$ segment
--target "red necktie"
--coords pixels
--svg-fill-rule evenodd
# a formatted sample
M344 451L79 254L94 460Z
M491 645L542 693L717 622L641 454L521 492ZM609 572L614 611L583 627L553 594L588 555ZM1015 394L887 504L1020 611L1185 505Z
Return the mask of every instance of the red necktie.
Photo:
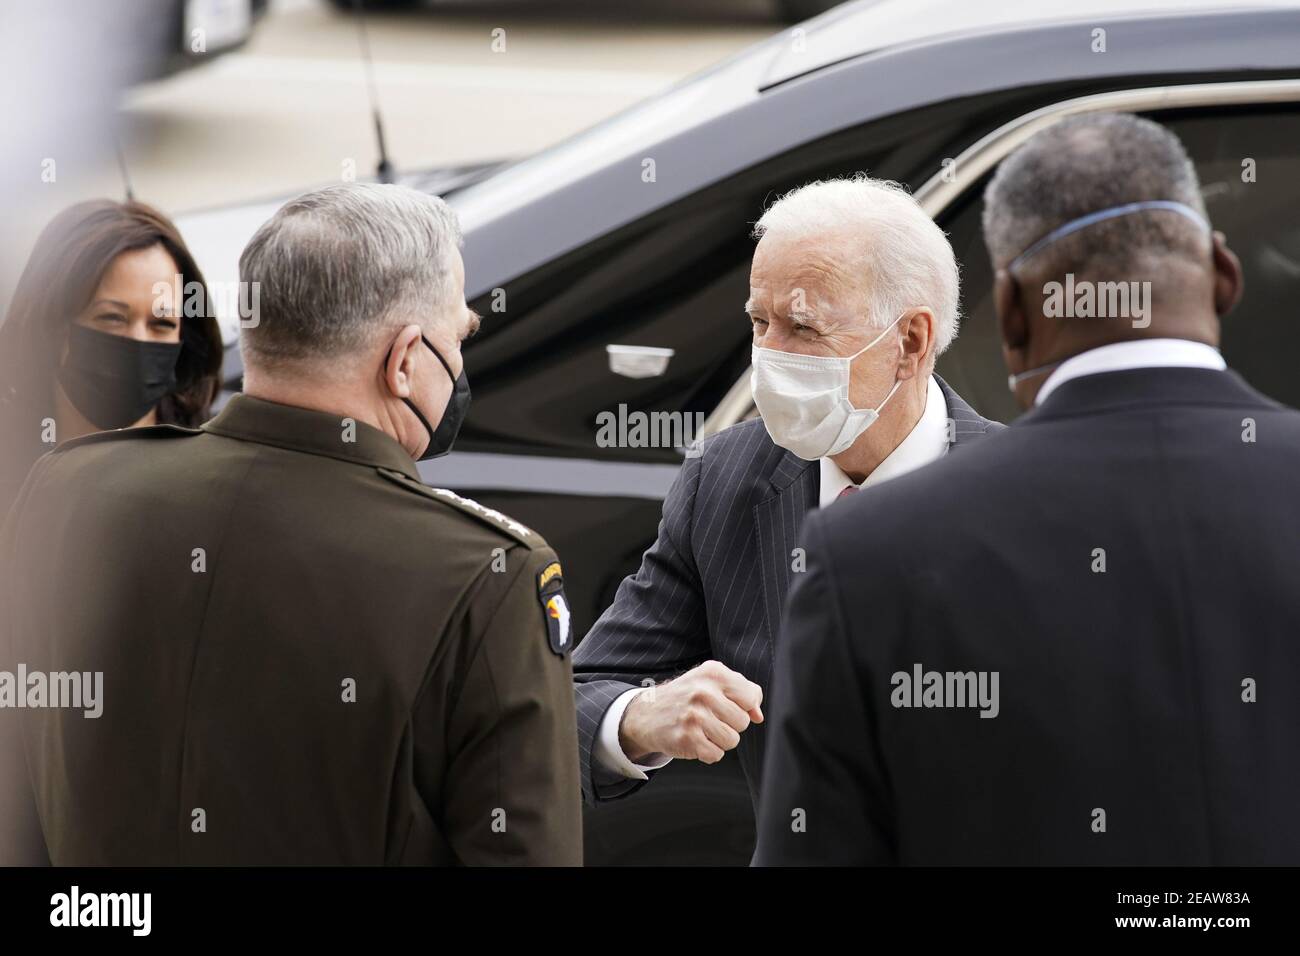
M859 486L851 484L841 490L841 491L837 496L837 500L845 497L860 490Z

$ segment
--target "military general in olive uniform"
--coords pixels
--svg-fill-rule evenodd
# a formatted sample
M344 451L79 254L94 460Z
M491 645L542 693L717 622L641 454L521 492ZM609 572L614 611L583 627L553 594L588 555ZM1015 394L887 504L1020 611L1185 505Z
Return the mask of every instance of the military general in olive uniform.
M201 430L164 426L103 433L66 443L37 463L5 528L0 581L0 724L27 773L8 776L4 804L23 807L3 821L2 861L87 865L257 864L580 864L580 799L567 608L558 558L537 534L502 514L421 482L414 461L446 452L470 400L459 346L479 322L465 304L459 230L442 201L397 186L351 185L326 188L288 203L255 235L241 258L241 280L258 284L258 309L241 335L246 389Z

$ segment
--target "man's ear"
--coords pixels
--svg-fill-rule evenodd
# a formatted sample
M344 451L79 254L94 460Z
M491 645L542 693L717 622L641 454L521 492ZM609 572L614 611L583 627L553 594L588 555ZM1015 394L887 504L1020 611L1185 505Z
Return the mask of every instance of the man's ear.
M1224 234L1216 230L1212 237L1212 258L1214 269L1214 303L1216 314L1221 317L1226 315L1240 302L1244 289L1244 279L1239 258L1227 247Z
M395 337L387 354L383 368L384 384L391 395L398 399L408 398L412 395L411 384L416 350L421 344L421 330L419 325L411 324L402 328Z
M899 380L906 380L919 374L924 358L932 355L934 349L936 320L932 311L928 308L914 309L901 323L903 356L900 362L899 371Z
M995 273L993 288L994 306L1008 368L1013 374L1025 370L1028 338L1028 320L1021 297L1021 291L1017 282L1006 269L998 268Z

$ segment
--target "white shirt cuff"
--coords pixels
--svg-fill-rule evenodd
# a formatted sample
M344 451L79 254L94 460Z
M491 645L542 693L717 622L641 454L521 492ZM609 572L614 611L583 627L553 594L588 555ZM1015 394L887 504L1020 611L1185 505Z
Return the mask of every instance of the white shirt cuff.
M622 749L619 738L619 731L623 715L632 700L647 688L633 688L618 696L607 709L601 721L595 741L595 758L604 769L630 779L648 780L646 771L659 769L671 761L671 757L658 753L648 755L641 764L632 762Z

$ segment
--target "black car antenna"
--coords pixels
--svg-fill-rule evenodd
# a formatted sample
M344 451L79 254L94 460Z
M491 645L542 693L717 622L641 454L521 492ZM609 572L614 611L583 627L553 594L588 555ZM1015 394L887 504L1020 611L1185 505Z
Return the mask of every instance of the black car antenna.
M374 126L379 158L376 174L381 183L389 184L393 182L393 168L387 154L383 127L374 75L373 66L366 27L363 0L352 0L354 15L357 25L362 59L366 74L369 100Z
M134 201L134 194L129 173L120 139L114 134L114 146L117 160L124 187L126 201L130 202Z

